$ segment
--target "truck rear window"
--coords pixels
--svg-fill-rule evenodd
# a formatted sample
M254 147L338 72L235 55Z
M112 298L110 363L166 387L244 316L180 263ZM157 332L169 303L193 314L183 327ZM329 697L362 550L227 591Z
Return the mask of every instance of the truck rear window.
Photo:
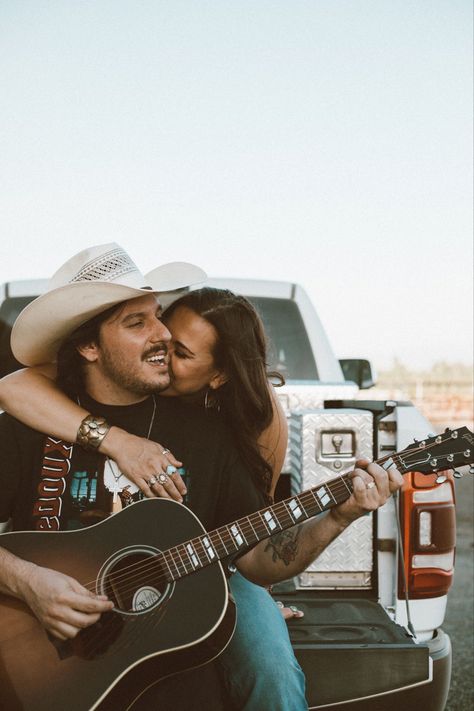
M13 356L10 345L10 335L13 324L22 309L36 297L31 296L27 297L17 297L11 298L7 297L0 305L0 378L13 371L23 367Z
M277 370L288 380L318 380L318 374L313 354L305 326L298 307L294 300L252 296L247 298L252 302L263 320L267 336L269 348L269 363L270 369Z
M288 380L318 380L318 372L302 317L296 303L288 299L282 299L263 297L247 297L252 302L262 318L268 339L269 359L269 366L271 370L277 370ZM5 299L0 307L0 378L22 366L13 356L10 346L10 336L12 326L18 314L34 297L16 297Z

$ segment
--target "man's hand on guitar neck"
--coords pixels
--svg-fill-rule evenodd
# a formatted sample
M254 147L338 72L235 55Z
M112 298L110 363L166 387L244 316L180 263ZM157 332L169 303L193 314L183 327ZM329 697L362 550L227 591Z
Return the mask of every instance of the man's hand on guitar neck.
M104 596L97 596L72 578L59 572L38 566L14 556L4 549L0 549L0 591L13 596L25 602L48 632L62 640L74 638L80 630L97 622L101 614L113 608L113 603Z
M357 519L385 504L392 494L399 490L403 484L403 477L393 464L388 471L379 465L366 459L356 460L356 467L351 475L352 481L353 493L347 500L330 510L330 514L344 528Z
M253 582L265 586L288 579L299 574L309 566L337 536L341 534L353 521L385 504L389 497L403 486L403 478L396 468L392 466L388 472L377 464L366 460L358 460L352 475L352 493L345 501L324 513L262 541L236 561L236 566L243 575Z

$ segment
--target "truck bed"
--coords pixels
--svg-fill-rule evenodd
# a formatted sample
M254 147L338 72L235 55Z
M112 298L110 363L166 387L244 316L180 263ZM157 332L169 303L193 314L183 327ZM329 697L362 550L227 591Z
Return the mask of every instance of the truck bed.
M332 597L321 597L321 593L299 591L294 594L278 594L278 599L288 605L295 604L305 613L304 618L289 620L290 637L297 657L306 675L308 704L311 708L322 707L326 704L337 704L357 699L365 699L364 708L368 708L367 697L390 693L398 689L428 683L431 678L431 663L428 645L415 643L404 628L394 623L380 605L374 600L368 599ZM388 696L379 696L380 708L387 709Z

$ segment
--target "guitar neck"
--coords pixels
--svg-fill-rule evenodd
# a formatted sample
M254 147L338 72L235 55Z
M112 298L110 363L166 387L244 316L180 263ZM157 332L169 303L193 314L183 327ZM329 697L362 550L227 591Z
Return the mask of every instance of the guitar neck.
M157 563L169 581L177 580L215 562L244 551L259 542L306 520L345 501L352 494L352 477L347 473L247 516L169 549L157 555ZM472 464L473 434L465 427L452 431L448 429L441 435L436 435L410 445L405 450L381 458L375 462L386 469L395 466L401 474L411 471L429 473L459 465Z
M352 494L352 480L349 474L345 474L251 514L219 528L160 553L161 562L167 578L171 581L176 580L217 561L248 549L260 541L292 527L345 501Z

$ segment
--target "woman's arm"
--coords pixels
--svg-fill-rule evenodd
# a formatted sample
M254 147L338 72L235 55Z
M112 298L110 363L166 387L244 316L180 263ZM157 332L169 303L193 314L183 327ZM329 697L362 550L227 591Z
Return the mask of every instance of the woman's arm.
M37 430L60 438L68 442L75 442L78 429L83 419L90 413L64 394L55 383L56 369L54 365L48 364L11 373L0 380L0 406L23 423ZM164 485L157 484L151 489L148 482L151 477L165 471L168 466L181 467L183 462L177 461L171 452L163 453L163 445L131 434L113 425L99 447L100 452L114 460L125 475L140 488L147 497L159 496L182 501L187 489L178 473L172 474Z
M55 384L56 368L53 363L41 366L20 370L6 376L0 380L0 406L17 419L29 426L42 432L53 435L69 442L74 442L82 420L90 413L67 397Z
M274 387L269 383L269 391L272 402L273 412L272 422L267 429L263 431L258 440L261 454L268 462L272 468L271 496L273 497L285 458L288 440L288 428L286 415L281 405Z

